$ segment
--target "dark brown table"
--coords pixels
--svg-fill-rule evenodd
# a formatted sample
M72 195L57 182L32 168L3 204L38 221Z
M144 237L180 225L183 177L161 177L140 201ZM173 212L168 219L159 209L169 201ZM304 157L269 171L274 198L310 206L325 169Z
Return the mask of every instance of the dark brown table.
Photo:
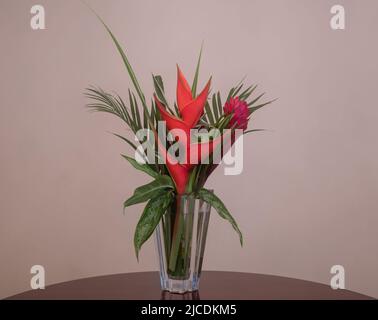
M189 299L228 299L232 300L267 299L373 299L364 295L347 290L334 290L328 285L291 278L269 275L249 273L211 271L204 271L201 278L200 291L182 295L165 293L160 290L159 276L157 272L146 272L109 275L87 278L60 283L48 286L43 290L32 290L7 298L11 299L128 299L132 300L141 299L169 299L174 300Z

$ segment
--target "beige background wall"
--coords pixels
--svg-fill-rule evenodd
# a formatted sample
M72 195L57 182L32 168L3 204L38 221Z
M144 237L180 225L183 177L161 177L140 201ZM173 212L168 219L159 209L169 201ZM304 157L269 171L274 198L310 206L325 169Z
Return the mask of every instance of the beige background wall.
M377 213L378 209L377 95L378 49L376 39L378 24L378 1L316 1L306 0L214 1L146 1L88 1L102 15L125 46L147 94L152 94L151 73L163 74L170 98L174 97L176 61L191 80L201 40L205 41L201 85L212 73L214 89L226 90L246 74L247 81L260 83L260 91L267 91L269 98L279 97L278 103L258 113L253 123L254 128L268 128L272 131L249 136L245 145L245 168L242 176L225 177L219 169L209 183L224 200L238 221L245 235L245 246L242 250L231 227L214 214L212 218L204 269L229 270L274 274L329 283L331 266L339 263L346 268L346 288L378 297ZM126 132L120 122L105 115L87 113L83 106L86 102L82 94L86 85L95 84L125 95L129 82L121 61L101 25L80 1L0 0L0 102L0 298L29 289L30 267L35 264L45 265L48 284L95 275L157 269L152 240L142 250L140 264L136 262L132 245L133 232L142 207L134 207L122 216L122 202L136 187L149 180L136 172L118 155L128 147L105 131ZM47 30L33 32L30 27L30 7L37 3L45 5ZM329 26L331 5L342 3L346 10L346 31L332 31Z

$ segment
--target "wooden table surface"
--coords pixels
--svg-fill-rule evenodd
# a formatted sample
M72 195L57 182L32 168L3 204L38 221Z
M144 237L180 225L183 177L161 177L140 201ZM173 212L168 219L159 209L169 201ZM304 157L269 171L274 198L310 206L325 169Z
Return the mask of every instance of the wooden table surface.
M56 284L48 286L43 290L32 290L7 298L11 299L107 299L154 300L165 299L169 300L194 299L212 300L219 299L241 300L258 299L371 299L373 298L354 292L340 289L334 290L328 285L291 278L269 275L249 273L210 271L204 271L202 274L199 292L190 293L182 295L166 293L160 290L159 276L157 272L148 272L117 274L85 278Z

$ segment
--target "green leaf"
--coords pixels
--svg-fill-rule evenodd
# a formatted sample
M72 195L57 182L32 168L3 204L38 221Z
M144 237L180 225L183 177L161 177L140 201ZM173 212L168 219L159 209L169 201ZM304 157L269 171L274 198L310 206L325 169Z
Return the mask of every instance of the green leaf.
M103 25L112 39L123 61L128 73L131 80L140 99L142 103L144 109L148 112L148 108L146 102L146 100L136 76L134 71L122 47L117 39L108 26L104 21L97 13L96 11L87 4L85 5L93 12ZM151 127L152 128L154 127L153 124L151 117L148 120Z
M265 93L263 93L261 94L252 101L248 103L248 106L250 106L256 103L261 97L265 95Z
M118 95L113 99L118 103L119 107L119 109L124 117L129 123L128 124L130 128L131 126L131 118L130 113L129 113L127 108L122 98Z
M233 99L238 93L239 93L243 86L243 83L242 83L236 88L235 89L232 94Z
M168 188L173 189L174 187L172 180L169 176L165 175L159 175L155 180L150 183L137 188L132 196L124 202L124 208L135 204L142 203L154 197L162 194L166 192Z
M219 121L215 127L221 131L221 132L228 127L230 121L233 116L233 114L228 114L230 115L227 115Z
M131 118L136 125L137 128L136 116L136 113L135 108L134 101L132 97L131 91L129 88L128 93L129 97L129 101L131 112Z
M142 91L133 69L122 47L110 29L102 19L95 13L100 20L111 37L124 63L129 75L132 82L143 104L144 103L145 105L145 97Z
M236 88L231 88L228 94L226 101L227 103L229 101L232 96L233 98L233 93L235 89Z
M160 75L156 75L155 77L157 82L158 82L159 86L161 89L164 94L165 88L164 90L164 85L162 77Z
M166 106L168 106L168 103L165 97L163 81L160 75L154 76L156 75L152 75L155 92L159 100Z
M133 99L135 108L137 124L138 124L138 130L142 128L141 119L139 110L136 98L135 97L134 92L133 94ZM146 111L145 108L144 111Z
M195 99L196 95L197 87L199 74L200 64L202 55L203 45L202 43L201 47L197 63L195 74L192 86L192 95Z
M214 93L212 97L212 104L214 116L215 121L218 121L219 117L218 110L217 101L217 97L215 93Z
M156 114L155 116L156 111L156 107L153 100L151 100L151 116L150 114L151 120L152 118L154 122L155 120L157 123Z
M239 99L243 100L247 100L252 93L254 92L258 85L256 83L256 85L248 87L248 88L239 95Z
M198 193L198 197L204 201L210 204L218 213L222 218L228 220L231 224L235 231L238 233L241 245L243 245L243 237L241 232L236 222L227 209L221 200L214 194L210 191L204 188L202 188Z
M266 131L266 129L254 129L252 130L243 131L245 132L243 134L245 135L249 133L255 132Z
M205 106L206 115L208 119L210 124L213 125L215 123L212 111L208 102L207 100Z
M131 146L134 150L137 150L137 146L132 142L128 139L118 134L114 133L111 133L115 136L121 139Z
M232 87L231 90L230 90L226 100L228 102L231 97L233 97L234 98L236 90L240 90L243 85L243 81L245 80L245 76L234 86L236 87Z
M144 128L148 128L148 121L149 113L148 115L145 109L143 111L143 126Z
M138 259L139 252L143 244L147 241L154 231L158 224L161 218L164 214L172 202L173 197L171 192L166 192L163 194L158 196L151 199L147 204L136 227L134 238L134 245L137 258Z
M180 117L180 112L176 103L175 101L174 105L174 109L177 116Z
M136 169L142 171L146 173L152 177L156 179L157 178L161 175L160 174L152 169L148 164L142 164L137 162L134 158L126 156L127 155L121 155Z
M220 117L223 113L223 108L221 100L220 92L218 90L217 97L217 102L219 115Z
M253 106L248 108L249 112L249 116L250 115L254 112L261 108L274 102L275 101L277 100L275 99L270 101L269 101L265 103L259 104L261 105Z
M174 111L170 108L167 100L165 97L163 81L161 76L157 75L158 76L152 75L153 79L153 82L156 95L158 98L173 115L174 113Z

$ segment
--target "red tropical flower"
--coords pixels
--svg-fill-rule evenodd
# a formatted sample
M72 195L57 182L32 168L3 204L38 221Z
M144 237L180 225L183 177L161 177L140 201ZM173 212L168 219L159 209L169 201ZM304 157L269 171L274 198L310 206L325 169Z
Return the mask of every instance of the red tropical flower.
M190 143L190 130L195 127L203 114L208 95L210 89L211 79L208 82L200 94L194 98L188 83L178 66L177 67L177 103L181 118L179 118L168 113L163 105L159 100L155 94L154 97L156 105L159 110L161 117L166 123L168 130L180 129L184 132L186 140L186 164L181 164L171 157L164 148L160 140L158 141L159 151L163 156L169 171L176 185L177 192L180 194L185 193L186 186L189 178L190 171L194 164L190 163L190 159L191 151L195 153L191 155L199 162L210 154L214 148L215 143L219 144L218 140L215 142L208 142L208 147L202 144L207 152L202 153L199 149L200 145L196 143Z
M247 129L249 113L248 106L245 100L240 100L239 97L233 98L231 97L226 103L224 107L224 113L228 115L232 113L232 117L229 124L229 127L232 127L236 129L241 129L245 130Z

